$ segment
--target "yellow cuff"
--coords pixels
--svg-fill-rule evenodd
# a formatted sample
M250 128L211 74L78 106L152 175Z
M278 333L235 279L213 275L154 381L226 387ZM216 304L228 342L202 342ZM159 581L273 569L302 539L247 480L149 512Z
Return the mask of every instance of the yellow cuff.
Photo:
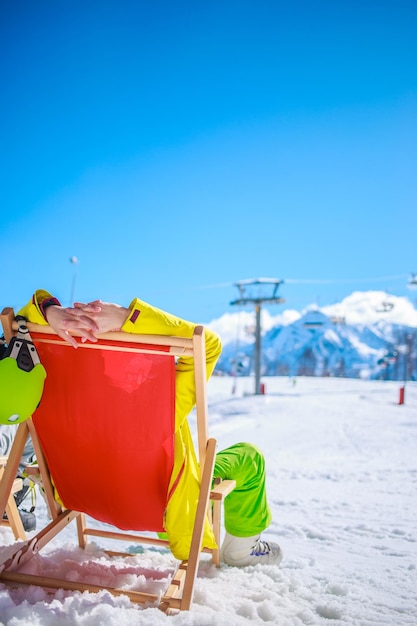
M40 308L40 304L45 300L50 298L53 296L47 291L42 289L38 289L33 295L31 299L18 313L18 315L24 316L28 321L42 325L47 325L47 321L46 321Z

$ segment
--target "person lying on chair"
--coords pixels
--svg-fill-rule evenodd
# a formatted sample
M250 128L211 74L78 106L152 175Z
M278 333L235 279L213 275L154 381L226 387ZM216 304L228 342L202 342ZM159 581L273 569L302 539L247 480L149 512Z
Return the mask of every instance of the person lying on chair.
M260 535L270 524L272 518L266 495L265 474L265 461L260 449L249 443L239 443L217 453L213 477L236 480L236 488L226 497L224 505L224 521L226 533L220 552L221 560L228 565L241 566L259 564L279 564L282 558L282 552L278 544L262 540ZM73 307L63 307L58 300L45 290L38 290L27 305L18 313L31 322L50 325L58 335L76 348L78 344L69 331L77 331L81 336L81 341L97 341L96 335L107 331L122 330L128 333L171 335L191 337L196 324L179 318L136 298L126 307L97 300L87 303L75 303ZM176 558L182 559L188 556L192 522L184 512L187 508L184 503L198 499L198 469L187 418L196 402L192 357L179 357L176 366L176 416L175 453L172 483L178 480L178 485L167 506L166 529L171 550ZM211 375L221 352L221 343L219 338L211 329L205 328L207 378ZM203 544L211 548L216 547L210 528L205 533Z

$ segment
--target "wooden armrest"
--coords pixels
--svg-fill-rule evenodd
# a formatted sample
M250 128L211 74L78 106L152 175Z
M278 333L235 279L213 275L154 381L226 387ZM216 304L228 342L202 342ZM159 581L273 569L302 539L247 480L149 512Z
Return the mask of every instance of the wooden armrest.
M222 500L233 491L236 486L236 480L223 480L218 483L216 479L215 485L211 491L210 495L210 499L218 501L218 500Z

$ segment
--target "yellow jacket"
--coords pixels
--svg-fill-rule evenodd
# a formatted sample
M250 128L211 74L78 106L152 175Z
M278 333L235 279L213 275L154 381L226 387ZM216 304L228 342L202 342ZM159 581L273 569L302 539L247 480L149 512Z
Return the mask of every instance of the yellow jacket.
M174 466L169 489L178 481L176 488L168 503L165 518L165 526L171 550L174 556L179 560L188 559L199 492L199 469L187 418L196 401L194 380L193 361L192 357L179 357L176 368L176 422ZM196 325L174 316L135 298L129 306L130 313L122 328L127 333L172 335L191 337ZM30 301L19 313L32 322L45 325L47 324L40 308L41 303L52 296L46 290L37 290ZM221 343L219 338L214 332L205 329L207 379L211 376L221 351ZM214 536L207 519L203 540L203 547L216 548Z

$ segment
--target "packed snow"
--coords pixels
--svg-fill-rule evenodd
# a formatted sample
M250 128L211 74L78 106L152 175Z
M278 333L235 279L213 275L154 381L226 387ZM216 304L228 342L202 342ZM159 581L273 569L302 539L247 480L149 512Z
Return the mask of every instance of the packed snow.
M266 395L253 396L254 379L215 377L209 382L210 435L216 437L220 448L242 440L252 441L264 451L267 464L268 490L274 521L263 537L280 543L285 556L280 566L253 566L240 569L223 565L217 570L204 554L199 571L191 611L168 617L157 608L134 605L124 596L114 597L105 591L95 594L0 586L0 623L5 626L154 626L171 623L177 626L236 626L249 624L363 626L415 626L417 622L417 527L417 383L406 383L405 404L399 405L399 382L325 378L266 378ZM140 590L145 585L144 572L156 570L151 585L152 591L169 576L175 563L167 551L130 546L131 556L124 560L114 557L109 573L104 571L104 555L94 542L85 552L76 547L76 525L70 524L61 537L24 567L26 571L60 572L75 580L122 585ZM0 530L0 543L2 551L13 542L12 532L3 526ZM42 497L37 498L38 528L47 519ZM137 477L131 477L133 497Z

